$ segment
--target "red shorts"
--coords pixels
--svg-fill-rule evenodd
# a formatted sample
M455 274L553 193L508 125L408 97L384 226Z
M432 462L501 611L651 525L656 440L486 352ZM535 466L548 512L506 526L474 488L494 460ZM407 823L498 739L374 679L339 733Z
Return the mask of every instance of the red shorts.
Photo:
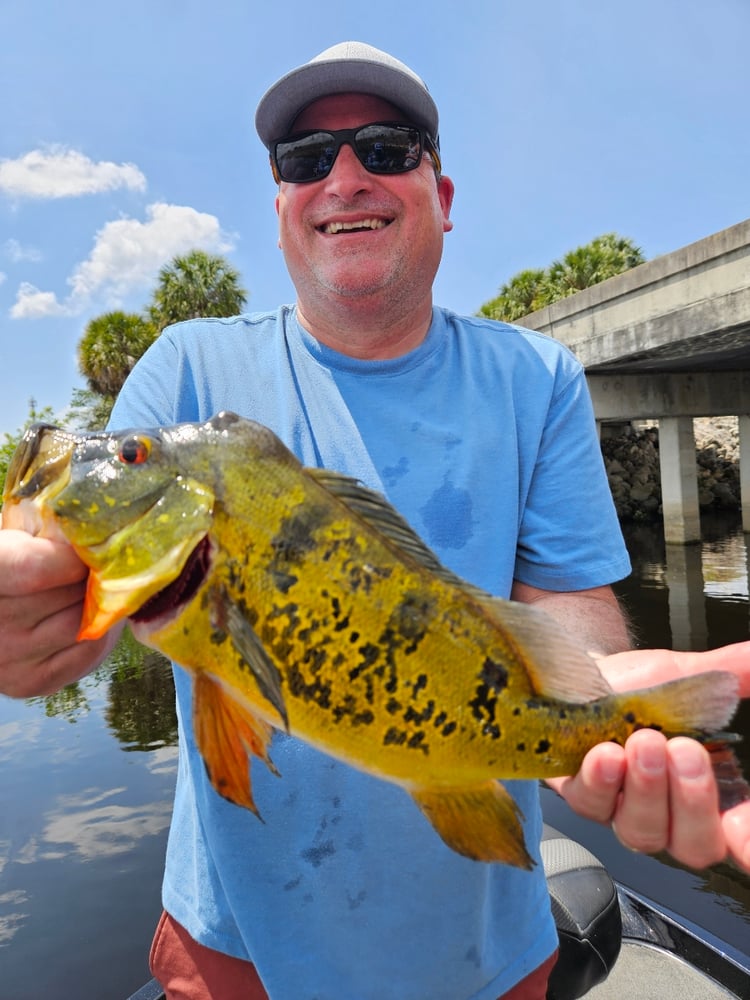
M152 973L164 988L168 1000L270 1000L252 963L223 954L198 943L165 911L161 917L154 936L149 961ZM546 1000L548 979L557 957L556 953L498 1000Z

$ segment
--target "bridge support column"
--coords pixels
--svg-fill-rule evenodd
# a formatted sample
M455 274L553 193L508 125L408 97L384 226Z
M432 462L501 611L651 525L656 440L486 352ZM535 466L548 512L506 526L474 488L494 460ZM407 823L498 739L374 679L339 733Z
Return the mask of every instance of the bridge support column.
M740 414L738 418L739 440L739 468L742 520L743 532L750 532L750 414Z
M694 431L692 417L672 417L659 419L659 442L662 500L665 539L667 543L683 544L700 541L701 535Z

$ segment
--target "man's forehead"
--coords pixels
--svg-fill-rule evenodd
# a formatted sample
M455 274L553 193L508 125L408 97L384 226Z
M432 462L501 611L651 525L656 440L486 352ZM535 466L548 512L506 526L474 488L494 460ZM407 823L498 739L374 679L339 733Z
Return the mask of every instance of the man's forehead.
M363 123L371 121L407 121L401 110L389 102L372 94L360 93L331 94L317 99L302 110L293 121L290 131L301 131L313 128L329 128L329 123L343 116L355 116Z

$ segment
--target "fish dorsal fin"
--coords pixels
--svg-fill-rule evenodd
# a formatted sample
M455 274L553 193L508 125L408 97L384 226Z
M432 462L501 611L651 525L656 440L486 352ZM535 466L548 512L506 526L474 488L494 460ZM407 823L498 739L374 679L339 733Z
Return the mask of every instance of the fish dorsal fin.
M514 639L534 690L536 694L573 703L585 703L611 694L612 690L594 661L571 634L567 632L547 613L529 604L484 595L480 602L486 614Z
M419 564L449 583L470 592L485 596L483 591L476 589L446 568L403 517L386 499L383 495L364 486L356 479L326 469L306 468L306 472L322 486L345 504L352 511Z
M413 560L452 586L458 587L473 598L493 623L513 638L535 694L576 703L584 703L611 694L611 689L594 662L571 635L567 634L548 614L527 604L500 599L469 583L447 569L402 516L380 493L369 489L353 478L326 469L306 468L306 472L322 486Z

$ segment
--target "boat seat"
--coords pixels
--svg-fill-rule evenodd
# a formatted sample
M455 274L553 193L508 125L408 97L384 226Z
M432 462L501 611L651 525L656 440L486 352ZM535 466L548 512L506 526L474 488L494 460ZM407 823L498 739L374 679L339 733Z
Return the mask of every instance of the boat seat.
M598 859L584 847L544 823L541 854L551 900L552 913L559 935L559 957L551 976L547 996L549 1000L576 1000L607 977L618 957L621 945L622 923L617 891L612 878Z

